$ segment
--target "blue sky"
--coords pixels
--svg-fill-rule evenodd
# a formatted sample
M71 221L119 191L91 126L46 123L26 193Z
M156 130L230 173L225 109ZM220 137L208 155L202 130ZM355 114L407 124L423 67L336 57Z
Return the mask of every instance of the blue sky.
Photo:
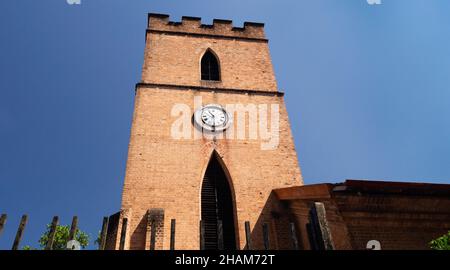
M133 107L134 85L139 80L143 58L145 27L148 12L167 13L176 21L185 15L202 17L204 23L211 23L213 18L232 19L238 27L245 21L264 22L279 86L286 94L286 102L305 183L338 182L348 179L364 179L450 183L450 15L450 0L383 0L381 5L368 5L366 0L294 0L290 1L234 0L221 1L207 0L184 1L156 0L82 0L81 5L68 5L65 0L2 0L0 4L0 169L0 212L9 214L7 225L0 239L0 249L10 249L21 214L28 213L30 217L22 243L36 246L38 238L54 215L59 215L63 224L70 224L72 215L78 214L80 227L94 237L100 229L102 218L119 210Z

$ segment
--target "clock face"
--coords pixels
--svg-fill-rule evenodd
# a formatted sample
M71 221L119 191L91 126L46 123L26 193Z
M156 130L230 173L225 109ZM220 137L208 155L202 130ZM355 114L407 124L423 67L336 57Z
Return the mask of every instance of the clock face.
M194 115L194 120L197 126L201 127L203 130L214 131L223 131L229 126L231 118L224 108L219 105L213 104L209 104L196 111Z
M212 127L217 127L223 125L226 121L226 117L227 119L226 113L221 109L213 107L207 107L202 110L202 112L201 117L204 124L208 125Z

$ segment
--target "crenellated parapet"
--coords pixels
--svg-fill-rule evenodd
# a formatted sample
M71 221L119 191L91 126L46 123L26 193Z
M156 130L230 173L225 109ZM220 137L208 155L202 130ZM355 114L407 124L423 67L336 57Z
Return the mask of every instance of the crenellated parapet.
M196 17L183 16L181 22L176 22L170 21L169 15L162 14L148 13L148 31L153 32L162 32L178 34L187 34L205 36L210 36L247 39L260 40L266 41L264 30L264 23L244 22L243 27L237 27L233 26L233 22L230 20L214 19L212 25L202 24L201 19L202 18Z

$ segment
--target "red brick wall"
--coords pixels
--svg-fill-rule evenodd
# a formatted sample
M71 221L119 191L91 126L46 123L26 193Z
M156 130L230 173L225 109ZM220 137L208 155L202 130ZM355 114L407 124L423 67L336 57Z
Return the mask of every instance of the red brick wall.
M313 202L322 202L325 206L327 219L333 240L336 249L366 249L367 242L371 240L379 240L382 249L393 250L416 250L429 249L428 242L444 234L450 230L450 197L439 191L434 193L432 185L417 189L412 193L404 190L416 185L407 183L404 187L397 188L394 192L386 191L382 183L369 192L361 191L351 191L340 189L343 185L335 185L325 184L281 189L274 191L286 206L285 215L295 222L299 231L303 249L311 249L306 226L309 221L309 210ZM442 190L442 187L436 187L437 190ZM384 185L389 186L391 182Z
M240 30L231 29L228 24L217 23L212 27L198 29L190 24L197 21L184 20L182 24L177 26L169 25L165 18L151 17L146 47L142 79L146 85L137 88L125 180L122 198L122 210L127 211L129 219L129 231L127 239L127 249L142 249L146 246L147 236L146 213L149 208L163 208L165 212L163 248L169 249L170 227L170 219L176 219L176 249L199 249L200 192L203 176L212 153L216 151L225 164L234 192L234 199L239 246L242 248L245 244L244 221L249 221L254 227L273 188L288 187L303 184L283 97L278 93L269 53L262 26L251 24ZM170 132L174 119L170 111L175 104L185 104L194 112L194 96L201 96L204 104L212 103L221 104L278 104L280 109L280 144L275 150L261 150L261 140L218 139L214 141L207 139L173 139ZM200 59L206 48L212 48L219 58L221 67L222 81L218 83L207 83L200 81ZM184 34L163 32L162 31L182 31Z
M230 24L216 24L211 28L200 28L200 22L183 20L183 24L175 26L168 25L166 19L156 18L150 18L149 29L162 31L166 32L148 32L146 39L145 59L142 74L142 81L147 83L170 84L190 86L208 86L222 88L244 89L274 91L278 91L267 42L264 38L264 27L246 27L245 31L233 31ZM200 80L200 64L201 58L207 49L211 49L218 57L220 64L221 82L209 84ZM181 32L185 34L174 34ZM227 35L229 38L222 37Z
M350 233L352 245L354 249L365 249L366 245L369 240L376 240L380 241L382 249L429 249L428 244L431 240L436 238L446 233L450 228L450 198L441 197L417 196L373 195L358 196L341 194L336 196L336 201Z

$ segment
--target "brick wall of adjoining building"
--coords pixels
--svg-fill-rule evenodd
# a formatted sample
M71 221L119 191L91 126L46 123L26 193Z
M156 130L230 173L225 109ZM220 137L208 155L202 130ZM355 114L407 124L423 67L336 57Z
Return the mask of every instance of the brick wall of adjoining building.
M291 222L295 222L302 244L302 249L311 249L311 245L306 227L309 222L309 211L313 202L321 202L325 204L326 215L334 245L336 249L366 249L369 240L379 240L382 249L393 250L418 250L429 249L429 241L447 233L450 229L450 185L371 181L360 181L348 180L344 183L338 184L321 184L279 189L274 191L281 204L285 206L284 212Z

